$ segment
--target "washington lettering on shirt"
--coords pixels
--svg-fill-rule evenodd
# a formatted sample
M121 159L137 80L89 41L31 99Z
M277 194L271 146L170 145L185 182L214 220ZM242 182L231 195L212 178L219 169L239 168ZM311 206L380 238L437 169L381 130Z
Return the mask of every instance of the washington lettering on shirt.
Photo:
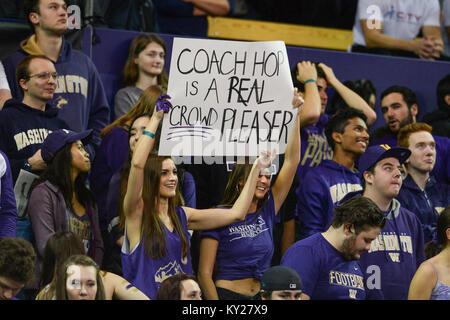
M88 217L86 213L83 217L79 218L72 215L69 218L69 230L79 236L84 244L86 253L88 253L90 245L90 241L92 236L92 231L91 224Z
M88 80L78 75L59 75L57 81L57 88L55 91L56 94L61 93L73 93L82 94L87 100L88 90Z
M393 263L394 262L400 262L399 254L400 250L406 253L413 254L413 247L412 240L411 236L401 233L399 237L395 232L389 232L385 233L381 232L376 239L372 241L370 250L367 252L371 253L372 252L383 251L387 252Z
M335 204L344 198L348 193L362 190L362 186L359 184L344 183L340 183L332 186L329 188L331 197L333 202L333 204Z
M231 236L235 235L237 236L229 240L230 242L236 240L243 238L252 238L257 236L263 232L269 231L269 227L266 226L266 223L264 219L260 216L259 216L256 223L248 225L232 226L228 228L230 237Z
M312 132L306 128L305 130L308 132L308 146L303 155L301 161L301 166L304 166L309 159L311 160L309 163L309 167L313 167L317 166L324 160L331 160L333 155L333 150L329 146L324 132L320 135L314 132Z
M364 289L363 277L360 275L350 273L346 273L332 270L330 270L329 275L329 284L347 287L361 290L365 290Z
M16 144L17 150L19 151L26 147L30 145L37 144L42 144L46 138L52 131L45 128L38 128L34 129L30 129L26 131L21 132L14 135L14 139Z

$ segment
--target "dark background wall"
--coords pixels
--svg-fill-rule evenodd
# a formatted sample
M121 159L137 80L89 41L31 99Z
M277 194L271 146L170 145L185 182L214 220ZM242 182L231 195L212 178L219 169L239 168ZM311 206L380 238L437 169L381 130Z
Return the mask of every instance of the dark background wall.
M372 80L377 90L377 100L376 107L378 118L373 127L374 129L385 124L381 114L379 97L382 91L394 84L406 86L412 89L416 92L419 102L419 121L425 113L436 108L436 87L439 80L450 72L450 63L444 62L427 61L415 59L392 57L305 48L287 46L287 50L291 68L297 61L306 60L322 62L332 67L337 77L342 81L364 78ZM97 28L95 32L95 39L99 42L93 45L93 60L99 71L106 87L108 98L112 106L115 92L121 87L120 75L128 53L129 44L137 32L121 31ZM167 46L166 72L170 71L170 60L173 36L161 34ZM333 89L329 89L329 98L334 94Z
M377 90L377 97L376 110L379 117L372 128L376 128L385 124L380 111L380 95L383 90L394 84L406 86L412 89L416 92L419 102L419 120L427 113L437 108L436 99L436 87L439 80L450 72L450 62L428 61L416 59L351 53L336 51L307 48L293 47L288 46L287 50L291 68L297 61L306 60L324 63L332 67L336 75L341 81L365 78L372 80ZM83 50L86 54L91 56L102 78L110 105L113 111L114 95L121 86L121 74L131 41L139 32L102 28L93 29L89 27L80 31L81 35L70 35L75 47ZM11 53L28 34L26 25L20 24L0 22L0 59ZM166 70L169 74L173 35L159 34L165 41L168 49L166 63ZM332 87L329 91L329 99L334 93ZM90 45L92 35L93 45Z

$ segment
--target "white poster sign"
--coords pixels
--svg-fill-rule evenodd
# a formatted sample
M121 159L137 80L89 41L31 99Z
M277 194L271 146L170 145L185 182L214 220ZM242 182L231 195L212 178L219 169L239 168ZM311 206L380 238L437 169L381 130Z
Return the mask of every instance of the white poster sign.
M258 156L260 151L277 149L277 153L284 153L288 139L288 135L293 127L297 110L292 107L293 87L285 44L281 41L261 42L249 42L197 39L174 38L169 77L168 91L173 108L164 117L159 151L159 155L184 156Z

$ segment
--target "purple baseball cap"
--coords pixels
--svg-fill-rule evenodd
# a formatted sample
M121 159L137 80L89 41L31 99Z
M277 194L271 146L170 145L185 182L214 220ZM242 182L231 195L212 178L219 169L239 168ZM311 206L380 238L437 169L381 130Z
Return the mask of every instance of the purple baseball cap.
M360 156L358 164L359 164L359 171L361 175L373 166L378 162L386 158L393 157L399 160L400 164L402 164L408 159L412 152L408 148L400 147L396 147L392 148L386 144L381 145L377 145L371 146Z
M45 140L41 146L41 155L44 161L48 162L54 158L58 151L62 149L66 145L81 140L85 146L87 144L90 142L92 135L92 129L87 130L79 133L69 130L65 129L60 129L54 131L47 136Z

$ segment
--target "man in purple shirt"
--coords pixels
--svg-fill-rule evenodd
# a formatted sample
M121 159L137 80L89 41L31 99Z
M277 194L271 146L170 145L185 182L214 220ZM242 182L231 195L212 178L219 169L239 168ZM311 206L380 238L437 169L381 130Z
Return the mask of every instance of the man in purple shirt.
M297 242L287 250L281 261L281 265L289 267L295 270L302 280L303 284L302 300L354 299L359 300L364 300L366 296L363 280L363 271L357 261L362 253L369 250L371 242L376 239L379 233L384 226L385 219L381 211L372 200L358 196L347 201L335 209L335 214L330 227L324 233L318 233Z
M386 218L386 223L378 237L373 241L369 251L361 255L360 264L365 276L365 283L367 299L407 300L409 285L419 265L425 260L424 253L424 237L421 224L416 215L400 205L400 202L395 199L399 192L402 185L402 164L410 157L411 153L409 149L401 147L391 148L387 145L376 145L368 148L359 160L360 170L363 181L363 196L373 200L383 213Z
M16 300L15 297L23 287L33 279L34 275L36 259L36 255L31 244L25 240L20 238L13 238L7 237L0 240L0 300Z

